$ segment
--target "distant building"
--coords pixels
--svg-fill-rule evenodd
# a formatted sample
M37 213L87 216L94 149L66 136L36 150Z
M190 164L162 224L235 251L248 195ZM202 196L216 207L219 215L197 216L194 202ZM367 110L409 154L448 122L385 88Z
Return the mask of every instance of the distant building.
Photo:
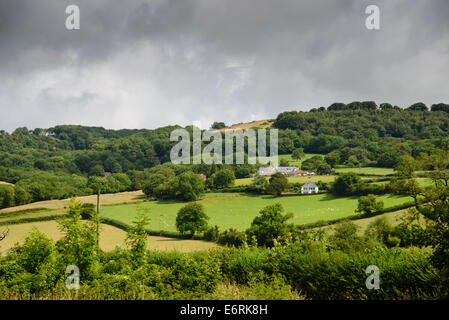
M268 176L266 175L271 175L278 172L283 174L287 176L302 176L315 175L315 173L301 170L299 168L295 167L279 167L267 166L269 167L260 168L258 172L261 175Z
M319 190L318 186L314 183L310 181L306 182L301 188L301 192L302 194L306 194L317 193Z
M264 167L259 169L258 173L261 175L265 176L270 175L274 175L272 174L276 173L276 169L272 166L267 166L269 167Z
M107 177L111 176L111 172L106 172L105 171L104 176Z
M297 171L300 169L296 167L277 167L275 168L276 172L279 172L285 174L291 172Z

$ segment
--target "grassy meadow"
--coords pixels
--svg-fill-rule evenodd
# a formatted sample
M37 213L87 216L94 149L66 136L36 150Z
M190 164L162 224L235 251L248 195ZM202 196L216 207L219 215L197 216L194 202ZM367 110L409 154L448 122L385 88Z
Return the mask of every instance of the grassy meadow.
M219 226L221 230L232 228L243 231L249 227L252 221L263 207L281 202L286 212L290 212L294 215L292 222L298 225L312 223L321 220L330 220L352 216L358 204L358 197L352 197L337 198L329 194L276 197L231 193L211 193L203 196L199 203L203 204L206 214L210 217L209 224ZM175 222L177 211L187 203L175 201L151 201L139 203L109 206L102 207L102 216L128 224L130 224L134 219L138 210L145 210L150 218L149 231L161 231L176 232ZM384 202L386 208L411 201L411 197L387 196L377 197Z
M334 169L336 173L342 173L353 172L357 174L380 176L393 175L394 173L394 169L392 168L369 167L359 167L361 168L356 167L352 168L346 167L344 168L336 168Z

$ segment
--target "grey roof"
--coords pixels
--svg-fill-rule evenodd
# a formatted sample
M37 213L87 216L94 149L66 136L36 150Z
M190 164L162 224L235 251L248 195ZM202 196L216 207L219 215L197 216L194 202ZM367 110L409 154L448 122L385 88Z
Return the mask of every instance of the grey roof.
M302 186L303 187L310 187L314 188L318 187L316 184L310 181L309 181Z

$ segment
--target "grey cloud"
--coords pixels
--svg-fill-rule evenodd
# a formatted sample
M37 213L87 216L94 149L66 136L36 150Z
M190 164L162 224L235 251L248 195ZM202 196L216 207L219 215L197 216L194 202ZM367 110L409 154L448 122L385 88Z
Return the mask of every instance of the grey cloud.
M131 127L153 127L177 123L185 126L198 119L207 124L215 120L235 123L275 116L285 110L306 110L312 107L327 106L334 101L375 100L379 102L387 101L404 106L420 100L428 104L449 101L447 86L449 62L449 2L445 0L389 1L350 0L346 1L250 0L176 0L131 1L109 0L90 1L84 0L0 0L0 75L2 82L0 89L0 128L10 131L19 126L44 127L65 123L96 125L114 128ZM81 31L68 31L64 28L65 6L76 3L81 8ZM381 31L368 31L365 27L365 9L368 4L378 4L381 10Z

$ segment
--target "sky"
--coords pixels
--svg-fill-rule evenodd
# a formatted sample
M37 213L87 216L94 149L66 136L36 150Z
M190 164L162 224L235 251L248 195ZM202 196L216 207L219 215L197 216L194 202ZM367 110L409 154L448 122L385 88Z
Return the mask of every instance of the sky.
M153 128L178 124L183 126L201 123L202 128L208 128L213 121L224 121L227 125L276 117L281 111L304 111L338 102L367 101L386 102L403 107L419 102L430 104L449 101L449 1L445 0L344 0L312 1L290 0L83 0L0 0L0 130L11 132L17 127L46 128L62 124L78 124L116 129L125 128ZM380 8L380 30L370 30L365 27L366 7L373 4ZM66 7L73 4L80 8L80 30L66 30Z

